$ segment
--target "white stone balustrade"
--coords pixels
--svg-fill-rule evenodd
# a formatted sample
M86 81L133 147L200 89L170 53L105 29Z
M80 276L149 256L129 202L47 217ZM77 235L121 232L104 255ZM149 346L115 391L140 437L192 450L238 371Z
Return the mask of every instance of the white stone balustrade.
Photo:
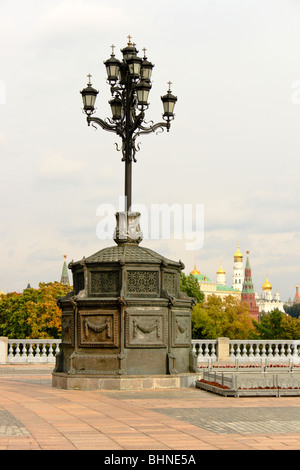
M287 363L300 364L300 340L229 340L229 361L232 363ZM192 340L192 354L197 357L197 364L218 362L219 358L217 353L218 349L218 341L225 338L221 338L213 340Z
M3 351L0 355L0 363L51 363L55 364L55 358L57 353L59 352L61 340L59 339L9 339L0 337L0 351L7 347L6 354Z
M228 361L235 364L238 363L274 363L281 364L285 363L300 364L300 340L228 340ZM55 363L55 357L60 349L61 339L9 339L5 337L0 337L0 364L11 363ZM197 359L198 364L218 362L220 359L218 355L222 341L222 359L224 362L224 347L226 338L219 338L217 339L206 339L192 340L192 353Z

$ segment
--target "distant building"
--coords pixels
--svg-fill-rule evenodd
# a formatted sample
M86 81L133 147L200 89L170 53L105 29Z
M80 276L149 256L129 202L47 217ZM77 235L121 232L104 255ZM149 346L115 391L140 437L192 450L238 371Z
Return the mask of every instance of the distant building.
M284 308L284 303L280 300L280 296L278 292L275 293L273 298L272 291L272 286L269 281L267 276L266 280L262 286L262 290L261 297L259 297L256 293L256 301L259 308L259 312L269 313L275 309L277 309L283 313L285 313Z
M69 281L68 270L66 262L67 255L64 255L64 261L62 271L60 283L62 284L69 285Z
M293 304L295 304L300 303L300 298L298 290L298 284L296 287L296 292L295 296L293 300Z
M238 244L236 253L234 255L233 278L232 276L232 287L241 291L242 291L244 279L243 262L243 256L239 249L239 244Z
M251 268L249 258L249 251L247 251L247 258L246 262L244 279L242 291L241 296L241 300L249 305L249 312L252 317L257 321L258 321L259 313L259 308L256 303L255 296L254 288L253 286Z
M231 295L239 299L241 298L241 292L238 290L233 288L226 285L226 273L222 266L220 268L217 272L217 278L216 282L211 281L209 277L200 273L197 269L195 264L194 270L190 272L198 281L201 292L203 292L205 301L208 297L213 294L219 297L224 298L229 295Z

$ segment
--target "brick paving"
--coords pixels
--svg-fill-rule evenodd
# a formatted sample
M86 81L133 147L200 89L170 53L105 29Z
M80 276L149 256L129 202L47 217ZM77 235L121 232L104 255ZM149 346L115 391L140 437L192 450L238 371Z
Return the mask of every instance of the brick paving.
M0 366L0 450L104 450L110 456L112 451L166 451L235 450L300 450L300 397L261 397L227 398L198 389L131 391L94 391L62 390L51 387L51 366Z

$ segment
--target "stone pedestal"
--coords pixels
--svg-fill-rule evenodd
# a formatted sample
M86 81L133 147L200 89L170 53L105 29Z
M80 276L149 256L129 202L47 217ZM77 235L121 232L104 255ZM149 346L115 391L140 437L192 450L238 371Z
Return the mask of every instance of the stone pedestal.
M217 352L218 362L230 362L230 338L224 337L219 337L217 340Z
M89 257L77 262L71 262L69 266L72 271L74 291L58 301L62 314L62 346L53 375L53 386L68 388L66 377L76 377L76 388L86 388L87 378L97 380L97 388L101 388L101 379L106 377L137 376L158 376L188 374L193 371L190 365L191 339L191 310L194 301L179 290L180 272L184 267L183 263L170 260L147 248L139 247L140 236L135 237L135 231L140 234L139 225L131 221L131 227L136 227L124 238L124 230L121 238L118 224L115 236L116 246L106 248ZM118 215L117 220L123 222L125 217ZM105 381L106 387L113 382Z

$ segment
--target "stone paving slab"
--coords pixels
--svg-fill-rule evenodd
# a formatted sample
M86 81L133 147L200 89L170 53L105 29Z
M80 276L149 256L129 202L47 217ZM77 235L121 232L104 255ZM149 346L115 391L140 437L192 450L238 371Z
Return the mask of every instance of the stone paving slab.
M164 408L159 409L159 412L176 418L192 424L199 427L212 431L218 434L230 434L238 432L242 434L279 433L300 433L300 407L283 407L261 408L246 407L237 409L233 413L231 409L202 409L198 410L194 408L172 408L168 409Z
M40 374L22 366L17 373L0 372L0 450L101 450L99 465L103 460L103 456L126 452L143 451L178 452L189 451L195 454L202 450L300 450L300 397L261 397L229 398L216 395L197 389L131 391L97 391L65 390L53 388L51 384L51 368L39 368Z

